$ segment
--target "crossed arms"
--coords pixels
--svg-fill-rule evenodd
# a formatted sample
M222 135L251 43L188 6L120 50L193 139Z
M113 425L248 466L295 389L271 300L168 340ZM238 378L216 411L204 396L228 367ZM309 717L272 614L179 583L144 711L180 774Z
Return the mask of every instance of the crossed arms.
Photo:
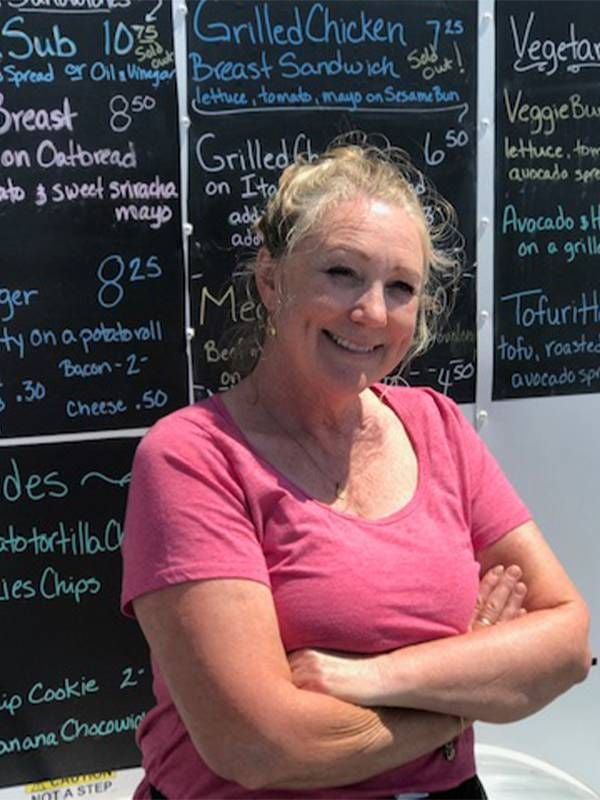
M134 602L135 612L167 682L171 695L200 755L215 773L253 789L281 788L304 789L352 784L400 765L438 748L461 732L462 718L506 722L530 715L586 676L591 661L587 642L588 616L585 605L533 522L515 529L479 554L483 574L497 565L518 564L527 587L526 614L513 613L497 591L489 594L490 607L479 609L470 633L413 646L378 656L355 659L317 651L301 651L288 658L281 642L272 597L266 586L247 580L215 580L192 582L144 595ZM487 617L503 624L481 625L481 617ZM507 597L515 598L514 585Z

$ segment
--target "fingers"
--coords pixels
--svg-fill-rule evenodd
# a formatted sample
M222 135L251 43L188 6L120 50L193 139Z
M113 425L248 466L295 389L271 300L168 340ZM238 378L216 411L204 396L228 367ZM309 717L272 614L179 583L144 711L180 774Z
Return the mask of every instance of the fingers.
M522 607L527 591L527 587L522 581L516 581L514 586L506 601L504 608L500 614L498 621L501 622L517 618L527 611Z
M512 565L506 570L500 565L487 572L480 584L480 590L477 602L475 614L472 625L473 629L486 627L517 618L525 611L522 606L527 590L526 585L521 581L522 571L517 565Z
M476 607L478 611L482 610L491 592L498 584L504 572L504 568L501 564L487 571L480 583Z

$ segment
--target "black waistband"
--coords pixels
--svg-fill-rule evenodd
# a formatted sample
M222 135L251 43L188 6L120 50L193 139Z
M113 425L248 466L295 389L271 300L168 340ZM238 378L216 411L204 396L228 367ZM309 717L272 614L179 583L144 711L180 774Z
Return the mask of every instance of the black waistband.
M457 786L449 789L431 793L427 797L431 800L488 800L486 793L477 775L476 775ZM158 789L150 784L150 796L151 800L168 800ZM393 800L393 798L388 799Z
M429 796L430 800L487 800L487 795L482 784L477 775L474 775L472 778L451 789L430 793Z

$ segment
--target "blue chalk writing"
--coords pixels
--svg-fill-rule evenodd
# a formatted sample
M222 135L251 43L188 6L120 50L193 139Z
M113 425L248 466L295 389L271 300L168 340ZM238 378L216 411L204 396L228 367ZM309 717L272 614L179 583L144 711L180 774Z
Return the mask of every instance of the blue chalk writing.
M21 402L29 403L43 400L46 396L47 391L45 385L41 382L28 379L23 379L21 382L22 389Z
M203 106L217 105L221 105L245 107L249 105L249 99L245 92L230 91L224 90L219 87L209 87L205 90L201 90L200 86L196 86L194 95L191 101L192 109L198 113L202 113Z
M96 479L103 481L112 485L123 487L130 483L131 475L131 471L119 478L113 478L97 471L93 471L85 474L80 481L80 485L84 487L89 480Z
M149 389L143 392L141 400L141 407L147 409L162 408L168 403L168 393L161 389Z
M188 56L191 64L191 82L217 81L230 82L244 80L270 80L274 66L270 64L264 50L258 54L258 60L249 62L222 60L214 64L207 62L200 53L192 52Z
M97 269L97 275L100 285L97 295L98 303L105 308L113 308L121 302L125 294L123 283L133 283L160 278L163 272L156 255L152 255L144 259L140 257L134 257L126 261L120 254L110 254L102 260Z
M7 755L13 753L27 752L49 747L55 747L60 744L55 731L47 731L27 735L22 737L13 737L9 739L0 739L0 756Z
M73 599L78 605L86 594L94 595L98 594L101 589L102 585L100 580L92 576L75 578L71 576L63 577L54 567L47 567L42 573L39 580L39 595L46 600L53 600L65 597Z
M288 79L313 76L323 76L330 77L340 75L357 76L365 72L365 64L362 60L346 61L343 57L341 51L338 47L333 58L316 61L300 61L296 53L292 51L285 52L278 58L278 65L281 70L281 77Z
M557 205L555 216L542 215L537 217L521 216L514 204L507 204L503 210L501 230L503 234L510 232L527 233L531 234L548 231L570 231L574 229L575 225L575 219L571 216L565 214L562 204Z
M524 336L517 336L516 341L512 342L506 338L504 334L502 334L500 341L496 348L501 360L530 362L535 359L536 361L540 360L539 354L537 354L533 346L527 344Z
M97 693L99 689L96 679L89 679L83 676L78 679L74 680L65 677L60 685L56 686L47 686L41 681L34 683L27 692L26 697L28 702L33 705L62 702L74 699L79 699L88 695Z
M112 373L113 367L111 363L107 361L97 362L87 362L82 364L74 362L71 359L65 358L58 363L58 367L65 379L96 377Z
M139 676L142 676L146 672L145 668L134 668L129 666L122 669L121 673L122 677L119 685L119 689L135 687L139 684Z
M116 82L118 80L116 67L112 62L95 61L90 65L89 74L90 79L95 82L106 81Z
M12 555L30 553L35 556L54 554L65 556L90 556L118 551L123 539L123 529L119 520L110 518L100 530L93 530L90 522L86 520L77 520L73 526L62 520L52 529L42 529L37 525L32 525L30 531L20 530L12 523L7 526L5 534L0 537L0 552Z
M0 712L5 711L10 715L14 717L16 713L23 705L23 700L20 694L16 693L10 696L7 692L3 692L0 696Z
M113 28L110 20L105 20L102 24L103 31L104 55L109 56L114 55L121 56L126 55L133 49L136 39L126 23L120 19Z
M283 24L273 22L269 5L265 3L243 4L248 16L244 22L233 24L223 21L206 21L206 0L201 0L196 6L192 26L194 34L201 42L210 43L228 42L238 45L242 44L299 47L308 42L319 44L357 45L370 42L406 46L405 27L401 21L369 16L364 8L352 19L336 15L328 5L321 3L285 4L289 19ZM212 8L218 8L218 4L213 4Z
M20 359L23 359L25 354L25 339L23 333L19 332L11 332L7 326L3 326L0 330L0 348L4 348L7 353L11 353L14 349L18 354Z
M54 498L59 499L65 497L69 491L68 485L60 479L58 470L52 470L44 474L33 472L25 475L16 458L9 458L9 472L2 476L0 500L4 500L13 503L24 499L36 502L48 498Z
M93 328L84 327L75 332L69 328L65 328L61 333L61 343L66 344L74 344L79 343L85 353L89 353L94 344L112 344L130 342L134 341L138 342L163 341L162 323L158 320L149 320L146 324L133 328L128 327L118 321L113 325L106 325L103 321Z
M464 32L464 25L462 20L458 19L452 19L442 20L433 19L425 21L427 25L433 28L433 48L437 51L439 44L439 38L442 33L448 36L461 36Z
M511 373L511 385L513 389L530 388L537 388L550 389L565 386L573 385L577 383L577 376L575 371L565 366L559 372L541 371L515 372Z
M565 340L556 340L554 339L544 343L545 354L546 358L565 357L570 357L575 355L588 354L600 355L600 333L593 339L589 339L585 332L577 339Z
M175 68L169 69L147 68L134 64L128 63L126 69L127 79L134 81L141 81L150 83L155 88L159 88L161 84L170 82L174 79L176 71Z
M82 417L93 417L116 416L127 412L128 408L126 402L121 398L105 398L97 400L89 401L84 401L77 399L68 399L65 404L65 412L67 417L71 419Z
M33 304L33 301L40 293L38 289L9 289L4 287L0 287L0 321L7 322L12 320L15 315L15 309L20 308L27 307Z
M0 602L9 602L13 600L27 600L35 598L37 593L32 581L29 579L22 580L22 579L9 580L4 577L0 579Z
M53 83L55 80L55 72L52 64L49 62L44 70L28 68L22 70L12 64L7 64L2 68L2 72L8 84L14 84L17 89L23 84Z
M512 304L514 323L520 327L546 326L583 325L600 322L600 299L597 290L593 290L589 296L587 292L582 292L578 303L574 300L567 304L560 306L551 306L549 297L540 289L530 289L502 296L499 301Z
M578 370L578 376L579 382L586 386L587 388L591 388L595 384L600 381L600 365L599 367L589 368L582 368Z
M143 712L118 718L101 719L95 722L84 722L75 718L70 718L61 725L59 733L61 740L67 742L72 742L79 738L93 737L91 738L103 737L135 730L144 716Z
M44 37L29 34L21 28L25 23L25 18L17 14L7 19L0 31L0 36L10 41L12 45L20 48L16 50L9 49L6 54L11 58L18 60L28 59L33 55L43 58L49 57L70 58L78 53L76 42L62 33L59 24L52 25L50 34Z

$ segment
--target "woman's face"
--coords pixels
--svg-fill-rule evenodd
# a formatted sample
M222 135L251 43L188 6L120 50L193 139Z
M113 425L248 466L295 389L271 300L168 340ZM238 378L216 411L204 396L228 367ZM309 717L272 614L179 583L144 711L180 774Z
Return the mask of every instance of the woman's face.
M263 301L274 320L278 335L269 341L270 352L278 355L290 381L299 380L319 391L357 392L380 380L397 366L407 352L413 339L424 275L424 251L418 224L403 208L373 199L359 198L341 203L324 216L316 229L298 244L293 253L266 270L260 267L257 276Z

